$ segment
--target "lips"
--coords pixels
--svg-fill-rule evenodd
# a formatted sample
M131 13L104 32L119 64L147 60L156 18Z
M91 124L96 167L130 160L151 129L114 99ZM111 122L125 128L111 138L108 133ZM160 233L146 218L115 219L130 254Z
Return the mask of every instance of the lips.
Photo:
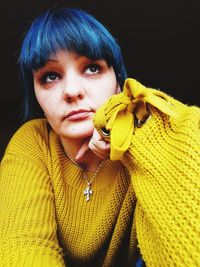
M94 113L90 110L86 109L80 109L78 110L74 110L68 113L65 117L65 119L66 119L70 121L84 120L85 119L92 113Z

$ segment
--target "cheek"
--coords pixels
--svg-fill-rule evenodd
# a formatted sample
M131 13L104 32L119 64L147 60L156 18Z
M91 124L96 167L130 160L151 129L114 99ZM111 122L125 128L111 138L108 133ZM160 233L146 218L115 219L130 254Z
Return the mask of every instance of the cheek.
M118 88L117 83L113 81L114 82L108 82L99 89L98 97L98 101L103 102L104 102L113 95L117 93L118 93L118 89L116 88Z
M48 113L49 106L50 106L47 99L43 98L38 98L37 96L37 100L40 106L45 113Z
M55 100L57 98L50 96L52 95L46 94L43 92L39 91L35 91L36 98L40 106L44 112L46 114L50 114L54 112L55 108L52 108L56 105Z
M44 110L44 106L45 106L44 104L45 100L44 102L45 99L43 95L42 93L41 95L41 92L39 90L35 89L35 94L37 101L42 109Z

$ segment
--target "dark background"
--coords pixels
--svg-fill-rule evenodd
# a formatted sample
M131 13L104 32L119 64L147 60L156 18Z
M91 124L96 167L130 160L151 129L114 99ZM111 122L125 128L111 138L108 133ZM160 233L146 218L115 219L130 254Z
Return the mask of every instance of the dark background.
M3 5L0 10L1 42L1 67L0 98L0 158L10 137L20 124L22 95L20 82L18 72L17 60L23 35L31 21L49 7L55 4L81 8L92 14L104 24L116 38L121 46L124 59L129 77L135 78L145 85L163 90L181 101L190 105L200 105L199 90L199 44L200 24L199 19L200 9L198 5L199 0L188 1L152 0L125 0L121 1L115 0L105 0L59 1L47 0L49 1L33 0L20 0L16 1L4 1Z

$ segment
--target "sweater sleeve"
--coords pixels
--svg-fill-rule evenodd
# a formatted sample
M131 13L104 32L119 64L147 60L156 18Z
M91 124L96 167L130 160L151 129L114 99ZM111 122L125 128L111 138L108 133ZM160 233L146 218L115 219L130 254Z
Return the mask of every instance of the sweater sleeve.
M62 251L58 243L56 232L57 228L55 214L54 197L49 178L48 169L44 162L48 162L48 157L47 148L45 151L47 131L43 123L29 122L19 129L10 142L0 166L0 258L1 266L31 267L64 266Z
M104 138L110 141L111 147L111 159L120 159L130 173L131 178L137 201L134 217L134 221L139 245L142 256L147 266L154 267L177 266L181 267L194 266L200 266L200 108L193 106L188 106L180 102L158 90L147 88L131 78L125 82L124 90L121 94L112 96L96 113L94 119L95 125Z
M123 164L128 168L136 195L137 199L135 218L136 230L140 249L147 266L200 266L200 110L195 107L184 107L174 100L172 105L182 109L177 118L170 118L157 110L152 108L152 114L150 119L140 128L136 129L134 135L132 136L130 148L124 156L122 160Z

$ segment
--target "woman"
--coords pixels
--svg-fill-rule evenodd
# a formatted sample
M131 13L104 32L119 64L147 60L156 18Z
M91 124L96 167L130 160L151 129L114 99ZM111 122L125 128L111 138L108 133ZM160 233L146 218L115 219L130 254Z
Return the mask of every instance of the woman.
M187 113L193 123L188 135L193 132L190 149L183 141L176 151L167 138L168 146L178 159L177 151L181 150L188 155L188 174L186 178L184 166L178 166L177 177L181 174L183 182L190 175L193 183L186 189L178 177L174 187L172 168L169 177L168 188L163 188L166 184L159 183L159 178L163 182L163 173L171 168L173 159L168 150L169 161L165 158L166 169L156 156L163 158L166 140L162 135L165 129L168 136L166 116L173 116L176 108L168 108L168 97L153 90L147 89L132 79L126 80L126 73L119 46L107 30L93 17L81 10L64 8L60 10L49 10L33 22L24 39L19 60L25 89L25 117L28 121L16 132L9 144L1 164L0 185L1 220L0 225L1 236L0 249L2 266L137 266L141 265L140 252L147 266L196 266L199 262L199 232L197 227L199 216L198 201L199 191L198 182L199 168L196 168L200 150L193 150L200 147L196 137L199 132L197 125L199 121L199 108L191 108L193 112ZM153 180L154 195L148 195L148 180ZM180 106L185 110L185 105L169 98L173 106ZM179 128L170 139L179 139ZM184 192L186 201L182 202L177 200L177 189L181 201ZM169 219L171 230L165 228L166 218ZM173 217L176 212L182 227L177 222L177 218ZM151 146L153 161L148 151ZM124 84L124 93L119 92ZM157 143L156 151L154 147L154 139ZM186 251L183 240L188 244ZM133 159L134 149L137 157ZM161 202L162 196L167 203ZM150 157L145 159L145 152ZM148 125L153 125L149 128L154 132L149 131ZM161 129L157 135L156 129Z

